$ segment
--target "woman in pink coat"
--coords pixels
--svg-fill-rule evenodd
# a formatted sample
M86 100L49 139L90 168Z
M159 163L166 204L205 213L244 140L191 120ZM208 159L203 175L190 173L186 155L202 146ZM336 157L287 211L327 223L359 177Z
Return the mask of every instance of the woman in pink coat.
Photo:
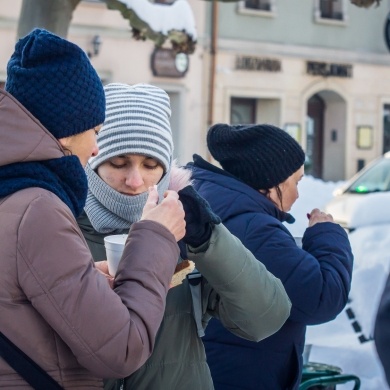
M103 387L102 377L126 377L143 365L152 352L156 334L164 313L166 296L179 253L177 242L186 234L183 207L175 191L167 191L164 200L157 206L158 195L156 189L151 191L140 221L133 224L112 291L106 279L95 266L88 247L75 219L83 209L87 194L87 182L84 167L90 157L98 153L96 137L105 118L105 99L102 84L84 52L77 46L44 30L36 29L17 43L14 53L8 63L6 90L0 92L0 332L33 360L62 387L68 389L94 389ZM30 389L30 385L0 357L0 389Z

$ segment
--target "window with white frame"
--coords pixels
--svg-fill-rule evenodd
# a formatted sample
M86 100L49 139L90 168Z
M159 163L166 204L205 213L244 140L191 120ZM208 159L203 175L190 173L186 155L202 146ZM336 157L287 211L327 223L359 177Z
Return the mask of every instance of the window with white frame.
M320 7L321 17L324 18L330 19L343 20L342 0L320 0Z
M347 20L347 4L346 0L315 0L315 18L317 22L330 23L345 23Z
M274 16L276 11L275 0L242 0L238 2L238 12L245 14L254 14L268 16Z
M244 2L245 8L254 9L256 10L269 11L271 10L271 2L268 0L244 0Z
M231 101L230 122L232 124L251 124L256 122L256 108L257 100L253 98L243 98L231 97Z
M390 151L390 104L384 104L383 109L383 153Z

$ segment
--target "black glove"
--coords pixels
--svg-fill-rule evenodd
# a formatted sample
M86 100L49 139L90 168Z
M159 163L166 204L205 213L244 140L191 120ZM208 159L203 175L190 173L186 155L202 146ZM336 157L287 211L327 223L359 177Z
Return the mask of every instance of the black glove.
M182 240L187 244L193 247L197 247L208 241L210 239L212 231L212 227L217 224L221 223L221 219L212 211L208 202L198 194L196 190L190 185L177 192L179 193L179 199L183 205L185 213L186 229L186 234Z

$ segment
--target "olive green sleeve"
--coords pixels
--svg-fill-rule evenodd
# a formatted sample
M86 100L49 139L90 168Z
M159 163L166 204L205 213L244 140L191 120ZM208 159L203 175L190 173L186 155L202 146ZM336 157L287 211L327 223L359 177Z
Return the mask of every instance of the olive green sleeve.
M280 280L270 273L262 263L254 257L252 253L244 247L240 240L230 233L221 223L214 227L208 247L189 248L188 257L195 262L197 268L206 280L204 284L202 300L204 313L211 315L219 319L227 329L238 336L255 341L259 341L271 335L280 329L290 314L291 303Z

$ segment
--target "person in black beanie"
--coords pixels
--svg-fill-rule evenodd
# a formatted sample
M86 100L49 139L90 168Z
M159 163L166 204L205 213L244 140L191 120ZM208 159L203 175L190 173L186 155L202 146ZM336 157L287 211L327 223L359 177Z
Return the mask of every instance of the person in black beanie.
M0 90L0 248L0 389L28 389L92 389L103 388L103 378L127 376L138 369L150 356L164 311L166 298L179 253L177 243L185 234L184 209L176 192L170 190L159 205L157 191L151 190L139 221L132 226L122 260L123 268L118 272L113 288L95 263L76 221L86 202L88 185L84 167L89 159L98 153L96 138L105 119L105 97L102 83L83 50L76 45L43 29L36 29L18 41L8 64L5 90Z
M331 320L339 314L347 303L351 282L353 256L347 235L341 226L333 222L332 216L314 208L308 215L308 227L303 235L302 246L298 245L282 222L292 223L296 220L288 213L299 195L298 185L304 174L305 155L300 145L285 131L275 126L267 124L237 125L216 124L209 129L207 136L207 146L212 156L220 165L222 169L194 154L194 161L186 166L192 171L193 186L209 203L213 211L220 217L225 225L258 259L266 265L267 269L281 280L292 302L291 316L279 331L263 341L256 343L240 339L226 331L217 320L211 320L203 339L212 376L216 390L253 390L298 389L301 379L306 326L323 323Z

